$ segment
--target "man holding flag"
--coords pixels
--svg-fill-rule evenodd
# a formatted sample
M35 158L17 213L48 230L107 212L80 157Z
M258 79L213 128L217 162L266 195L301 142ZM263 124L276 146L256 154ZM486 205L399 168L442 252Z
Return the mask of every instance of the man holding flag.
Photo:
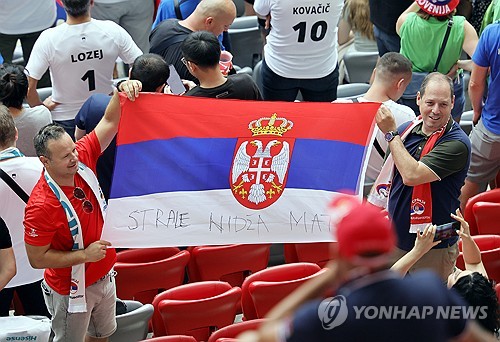
M388 142L391 154L387 159L378 178L369 196L369 201L376 205L387 207L390 215L395 224L398 235L398 258L411 249L415 240L414 233L422 232L429 223L440 225L452 221L450 216L459 206L459 195L469 166L471 149L469 138L451 118L451 112L454 103L453 84L447 76L436 72L430 74L425 78L417 95L417 103L420 109L421 116L414 121L397 127L391 111L386 106L381 106L376 117L377 124ZM432 250L411 269L432 268L444 279L451 273L458 255L457 236L444 240Z
M116 330L115 309L115 288L112 270L116 257L115 249L109 249L110 243L101 239L106 204L95 175L95 170L97 159L116 134L120 117L119 99L116 94L112 99L105 115L94 130L75 144L62 127L55 124L48 125L41 129L34 139L36 152L45 169L33 190L26 208L24 221L26 249L31 265L35 268L46 268L42 285L48 310L52 316L52 329L55 335L54 341L105 341Z

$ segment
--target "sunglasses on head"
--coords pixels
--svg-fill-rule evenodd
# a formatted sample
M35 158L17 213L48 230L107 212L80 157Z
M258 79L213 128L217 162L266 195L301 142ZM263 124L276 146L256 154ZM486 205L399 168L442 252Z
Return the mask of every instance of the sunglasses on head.
M92 213L94 209L92 204L87 198L83 189L79 187L75 187L73 194L74 194L74 197L78 199L83 201L82 205L84 213Z

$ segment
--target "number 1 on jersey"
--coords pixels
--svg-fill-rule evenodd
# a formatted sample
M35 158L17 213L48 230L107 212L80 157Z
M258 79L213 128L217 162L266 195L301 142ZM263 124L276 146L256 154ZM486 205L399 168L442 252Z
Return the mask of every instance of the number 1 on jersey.
M89 91L92 91L96 89L95 78L95 74L94 70L89 70L82 76L81 80L84 81L88 80L88 85Z

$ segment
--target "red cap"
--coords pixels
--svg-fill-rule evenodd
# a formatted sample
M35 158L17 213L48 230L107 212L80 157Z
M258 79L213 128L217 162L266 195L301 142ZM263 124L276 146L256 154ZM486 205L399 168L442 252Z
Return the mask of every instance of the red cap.
M365 203L353 207L348 214L341 219L337 226L336 232L338 244L338 250L339 256L356 264L371 266L380 266L387 263L396 242L396 236L391 223L385 215L377 208L369 204Z
M427 13L433 16L445 16L451 13L456 8L460 1L461 0L415 0L420 8Z

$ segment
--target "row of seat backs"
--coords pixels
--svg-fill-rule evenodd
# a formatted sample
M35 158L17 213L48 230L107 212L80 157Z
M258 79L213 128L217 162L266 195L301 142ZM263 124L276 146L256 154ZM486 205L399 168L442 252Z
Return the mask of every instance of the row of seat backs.
M500 235L474 235L472 237L478 246L481 254L481 259L488 274L488 278L495 280L496 283L500 283ZM465 265L463 257L463 253L461 251L462 244L460 240L459 245L460 252L456 262L456 266L464 271Z
M495 188L472 197L468 200L463 214L465 219L469 224L471 235L486 234L500 234L500 188ZM497 184L500 184L500 172L497 176Z

